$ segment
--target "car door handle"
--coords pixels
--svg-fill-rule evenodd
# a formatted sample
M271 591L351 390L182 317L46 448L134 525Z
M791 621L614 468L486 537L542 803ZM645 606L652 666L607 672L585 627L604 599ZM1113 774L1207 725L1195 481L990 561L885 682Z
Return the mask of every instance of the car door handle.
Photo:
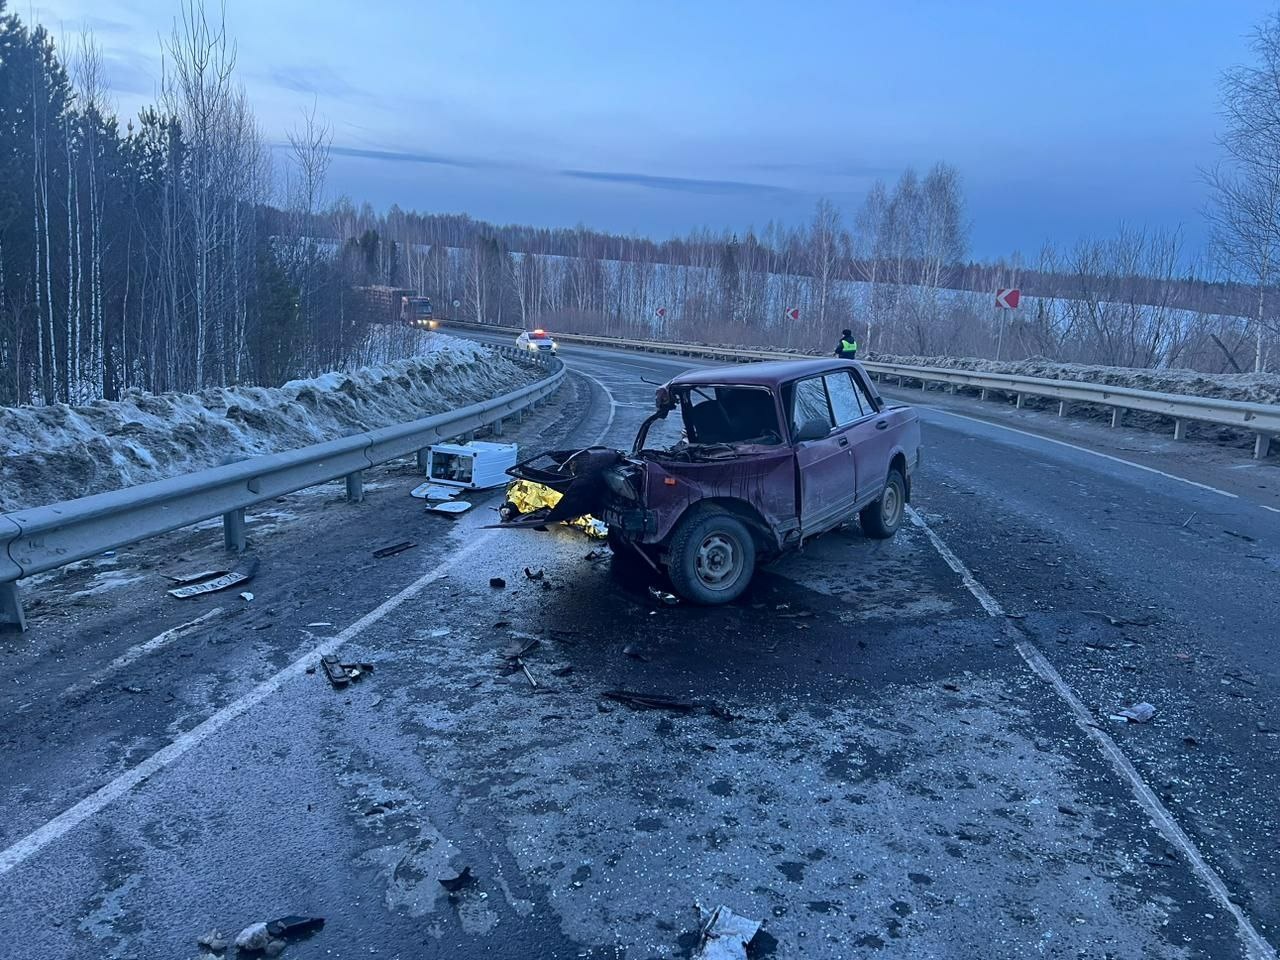
M881 420L876 422L875 426L877 430L883 430L887 428L888 424L888 420Z
M848 437L843 436L838 439L838 445L841 447L847 447L849 443Z

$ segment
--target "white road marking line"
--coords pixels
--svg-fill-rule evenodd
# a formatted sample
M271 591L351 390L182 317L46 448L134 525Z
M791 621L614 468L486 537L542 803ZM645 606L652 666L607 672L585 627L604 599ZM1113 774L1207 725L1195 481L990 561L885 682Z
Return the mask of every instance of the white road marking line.
M1148 466L1067 442L991 421L955 413L935 407L919 404L914 404L917 408L1008 431L1042 441L1055 444L1151 473L1205 490L1229 498L1238 499L1239 495L1202 483L1182 477Z
M1204 859L1192 839L1183 831L1170 812L1160 801L1112 738L1096 725L1096 720L1053 666L1030 640L1022 640L1015 645L1018 653L1036 675L1050 684L1069 709L1077 726L1094 740L1114 771L1128 783L1138 803L1164 837L1183 854L1196 876L1206 887L1220 906L1236 920L1238 934L1244 945L1247 956L1255 960L1275 960L1277 954L1234 902L1222 878ZM996 618L1005 616L1003 608L985 587L975 579L964 563L930 527L914 508L907 506L907 513L914 525L923 530L936 550L950 568L960 576L965 586L990 616Z
M606 425L593 442L593 445L600 445L612 428L617 412L618 404L613 394L601 380L580 370L575 370L576 373L593 382L606 394L610 404L610 409Z
M318 644L303 655L142 762L114 779L9 847L0 852L0 877L4 875L105 808L115 800L174 762L277 691L289 680L302 674L321 657L330 655L445 575L454 564L476 551L497 533L493 529L475 536L460 550L333 637ZM611 410L606 432L611 427L616 406L612 392L602 383L596 381L610 398ZM166 635L162 634L148 643L154 643Z
M322 657L333 653L446 574L456 562L475 552L497 532L489 531L471 539L468 544L450 558L419 578L333 637L320 643L244 695L231 702L136 766L123 773L6 849L0 852L0 877L75 828L110 804L208 739L228 724L277 691L289 680L302 674Z
M991 617L1004 617L1005 613L999 603L972 574L961 560L931 528L914 508L907 506L907 513L913 524L924 531L934 547L950 568L960 576L964 585Z
M164 631L146 642L133 646L109 663L93 677L75 683L64 691L64 696L77 694L101 684L110 675L189 633L196 626L222 613L224 609L216 607L199 617Z
M1275 507L1267 505L1262 505L1263 509L1276 513L1280 513L1280 508Z

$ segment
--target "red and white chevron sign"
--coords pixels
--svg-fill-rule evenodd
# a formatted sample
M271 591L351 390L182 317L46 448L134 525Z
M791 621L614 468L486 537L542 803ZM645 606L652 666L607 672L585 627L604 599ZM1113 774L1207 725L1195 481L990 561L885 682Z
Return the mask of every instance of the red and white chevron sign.
M791 307L786 310L785 313L786 318L795 321L799 319L800 313L799 309L796 307Z
M665 307L658 307L655 312L656 317L659 319L665 318L667 311Z
M1018 308L1020 300L1020 290L1016 288L1009 289L997 289L995 296L996 304L997 308L1010 309L1014 309Z

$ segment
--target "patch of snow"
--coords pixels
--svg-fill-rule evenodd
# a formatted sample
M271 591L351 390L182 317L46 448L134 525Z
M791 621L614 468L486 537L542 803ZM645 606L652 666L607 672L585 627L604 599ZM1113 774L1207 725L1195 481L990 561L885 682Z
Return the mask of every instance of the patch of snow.
M113 490L263 454L293 449L383 426L405 422L488 399L531 381L541 373L489 352L477 343L443 335L387 328L372 335L364 353L375 364L350 371L333 371L273 388L245 386L206 389L194 394L149 394L133 390L117 401L98 400L83 406L55 405L0 408L0 513ZM407 345L417 354L405 359L390 359Z
M104 570L93 577L87 586L75 592L72 596L89 596L103 594L144 579L143 575L130 573L120 570Z

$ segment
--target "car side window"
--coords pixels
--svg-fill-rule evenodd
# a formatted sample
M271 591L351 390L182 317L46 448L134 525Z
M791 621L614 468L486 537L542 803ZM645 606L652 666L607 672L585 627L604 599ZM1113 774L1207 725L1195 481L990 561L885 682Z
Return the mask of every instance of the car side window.
M858 397L865 414L870 414L876 412L877 408L864 386L857 377L851 377Z
M830 429L833 422L825 388L821 376L799 381L794 385L792 422L793 430L797 431L810 420L816 419L825 421Z
M871 408L865 406L851 375L847 371L824 375L836 426L845 426L859 419L867 414Z

